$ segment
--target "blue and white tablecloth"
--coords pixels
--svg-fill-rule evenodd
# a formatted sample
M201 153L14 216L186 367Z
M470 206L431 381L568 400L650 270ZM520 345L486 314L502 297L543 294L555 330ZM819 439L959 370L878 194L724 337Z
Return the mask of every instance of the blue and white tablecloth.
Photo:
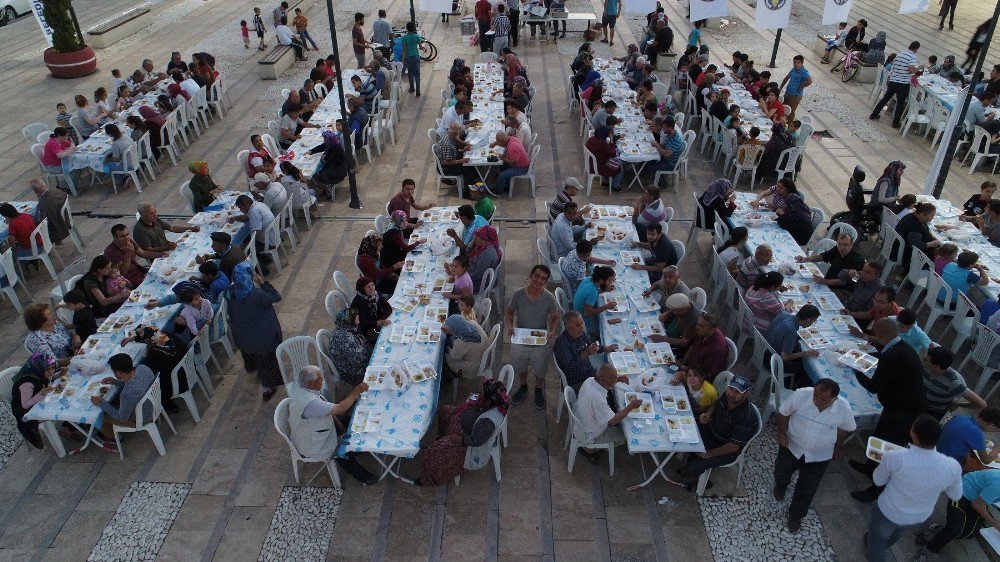
M973 223L960 221L959 217L963 214L963 210L947 200L934 198L928 195L920 195L917 202L929 202L934 204L937 210L934 219L929 227L934 235L944 243L949 242L958 246L960 251L975 251L979 256L979 263L987 267L990 277L990 284L974 287L988 299L997 299L1000 295L1000 248L992 244L976 227Z

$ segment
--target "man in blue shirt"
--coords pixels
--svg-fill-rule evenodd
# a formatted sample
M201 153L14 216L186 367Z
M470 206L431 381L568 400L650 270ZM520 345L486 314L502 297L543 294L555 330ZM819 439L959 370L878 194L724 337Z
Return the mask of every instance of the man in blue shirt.
M658 171L674 171L678 165L679 158L685 147L685 143L679 131L677 131L675 121L673 117L667 117L663 119L660 138L652 142L652 146L656 149L660 156L660 160L651 167L654 173Z
M599 324L599 316L603 311L614 309L617 305L615 301L607 301L604 305L598 306L599 294L607 292L613 289L616 276L613 268L605 266L596 266L590 278L585 279L576 290L572 308L583 316L587 333L594 339L598 339L600 331Z
M1000 428L1000 408L988 407L981 410L975 418L968 415L956 415L944 424L937 447L939 452L956 459L960 463L964 463L969 454L976 450L981 462L989 463L995 460L1000 450L995 446L991 449L987 449L984 432L988 431L993 432Z
M452 228L447 229L446 234L452 238L461 251L465 251L469 243L471 243L474 233L477 229L488 224L487 220L481 216L477 215L474 209L471 205L466 204L459 207L457 211L458 219L464 226L461 236Z
M805 304L794 316L786 312L781 312L772 321L765 336L766 341L782 356L785 374L793 374L793 388L809 386L808 378L802 360L806 357L817 357L820 353L815 350L801 350L797 330L801 328L807 328L813 325L820 315L818 308L810 304Z
M780 89L784 89L787 82L787 88L783 99L783 103L789 106L791 110L786 117L787 123L794 121L797 107L801 101L805 88L811 85L813 81L810 74L804 67L804 57L800 55L793 56L793 67L782 81L780 85Z

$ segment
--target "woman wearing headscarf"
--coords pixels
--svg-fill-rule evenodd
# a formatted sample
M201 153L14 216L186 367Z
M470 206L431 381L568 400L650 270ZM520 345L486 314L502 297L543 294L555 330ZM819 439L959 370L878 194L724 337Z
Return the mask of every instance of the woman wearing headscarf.
M460 314L455 314L448 317L442 327L442 332L449 335L450 347L446 352L445 361L447 367L455 377L472 378L479 375L479 366L484 353L489 344L488 337L483 328L476 321L471 321Z
M860 56L863 63L874 65L883 64L886 60L885 50L886 46L886 31L879 31L870 41L865 52Z
M209 173L208 163L204 161L198 161L188 164L189 171L193 174L189 184L192 195L192 208L195 213L203 211L205 207L213 203L216 195L220 194L224 189L216 184L215 184Z
M32 354L12 380L12 394L10 398L11 410L16 421L18 430L31 445L38 449L44 448L38 426L39 422L23 420L24 415L36 404L42 401L51 389L47 386L56 373L56 365L52 358L44 352L39 351Z
M946 77L954 70L959 70L956 61L956 57L953 55L948 55L944 57L944 60L935 73L940 75Z
M482 392L472 396L462 405L441 405L438 410L438 438L426 449L420 476L413 483L422 486L437 486L451 481L462 473L464 469L475 470L486 466L490 458L493 444L499 433L509 405L509 398L502 382L496 379L484 379Z
M149 130L151 147L155 150L161 147L161 129L166 123L166 118L158 112L153 107L147 106L140 106L138 111L143 120L148 131ZM169 138L166 143L169 144Z
M322 162L319 168L312 178L328 199L333 199L333 187L343 181L348 172L348 165L347 156L340 137L336 132L329 130L324 130L322 134L323 142L309 150L310 154L323 153Z
M404 230L408 228L408 218L405 212L401 210L395 210L390 217L393 226L387 230L382 236L382 246L380 258L381 267L391 267L405 260L407 254L418 246L421 243L418 241L412 244L407 244L404 238Z
M871 204L880 204L884 206L889 207L897 203L899 196L899 190L902 174L906 167L901 161L893 161L888 164L876 184L872 194Z
M498 233L494 227L487 225L474 230L473 239L467 247L469 262L467 272L472 279L474 288L478 292L483 277L488 269L496 269L502 259L503 253L499 243Z
M389 317L392 313L392 307L383 295L378 292L372 279L365 277L360 277L356 283L356 295L349 306L358 312L359 318L359 332L371 342L377 341L378 332L383 327L391 324Z
M586 149L596 157L597 170L588 170L589 173L596 173L606 179L610 179L611 187L616 191L621 191L620 185L624 171L624 167L618 159L618 153L610 129L606 126L599 126L585 144Z
M382 267L379 256L382 246L382 239L376 235L364 237L359 247L356 258L356 263L363 276L374 280L378 292L385 294L394 294L399 277L398 272L403 266L405 262L401 261L389 267Z
M624 74L630 72L634 69L636 60L640 55L638 46L635 44L629 44L627 47L627 54L623 57L616 57L613 59L622 63L622 70Z
M722 219L728 219L736 209L735 198L735 191L732 182L726 178L719 178L709 184L706 190L698 200L704 212L705 224L701 224L700 217L696 218L698 228L710 229L714 228L716 212Z
M571 70L575 75L582 68L584 67L587 60L593 58L592 44L588 42L584 42L578 49L578 52L574 60L570 65Z
M353 387L361 383L373 351L373 347L359 330L360 318L358 310L354 308L347 308L339 313L335 320L335 327L330 336L327 352L333 362L341 381Z
M262 387L262 396L265 401L269 400L283 382L276 354L276 350L282 339L282 330L273 306L283 298L272 285L253 271L253 266L245 261L234 266L232 283L228 293L231 328L235 345L243 354L246 371L256 370Z
M167 86L167 92L171 99L175 108L190 100L190 96L177 82L173 81Z
M763 155L758 166L758 175L762 178L777 176L776 168L781 154L783 151L794 146L795 142L785 126L784 120L779 120L772 124L772 136L765 145Z
M812 217L811 210L802 198L792 180L786 177L778 181L775 187L775 212L778 216L777 225L789 232L798 244L804 246L809 242L813 232Z

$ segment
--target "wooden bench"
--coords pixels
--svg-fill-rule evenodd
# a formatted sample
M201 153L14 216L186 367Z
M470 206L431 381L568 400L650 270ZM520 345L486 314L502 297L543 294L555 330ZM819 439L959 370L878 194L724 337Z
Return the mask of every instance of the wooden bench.
M295 54L294 50L291 46L283 45L276 45L267 51L264 57L258 60L258 72L261 79L270 80L275 80L285 71L292 66L295 60Z
M144 6L131 9L88 29L86 33L88 37L87 42L92 48L104 49L148 27L151 22L151 10Z

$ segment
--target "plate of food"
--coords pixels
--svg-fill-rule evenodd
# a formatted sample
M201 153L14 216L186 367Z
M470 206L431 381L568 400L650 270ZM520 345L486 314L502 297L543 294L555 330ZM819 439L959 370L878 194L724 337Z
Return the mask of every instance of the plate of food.
M454 283L449 281L447 277L439 277L434 280L433 287L433 292L440 293L447 292L451 292L454 287Z
M393 343L412 343L415 339L417 331L417 327L412 325L393 324L391 332L388 340Z
M448 306L429 306L425 308L423 322L442 323L447 319L448 313Z
M831 311L838 310L839 307L837 305L831 298L825 295L821 295L816 298L817 305L823 310Z
M638 312L643 313L658 312L660 309L660 304L652 296L646 297L642 297L641 294L632 294L631 298Z
M627 268L632 266L634 264L642 265L644 262L641 253L633 251L621 250L620 255L622 264Z
M363 381L373 389L379 389L386 376L392 369L392 367L384 365L373 365L368 367L367 367Z
M417 343L436 343L440 341L441 333L441 323L435 322L423 322L417 327L416 338Z
M630 391L625 393L625 403L627 404L637 399L641 401L640 406L629 412L628 417L646 418L650 418L655 416L652 401L652 395L646 392L638 392Z
M637 320L637 327L640 335L647 338L653 335L657 335L661 336L665 333L662 325L658 318L652 317L644 317Z
M814 275L822 276L822 272L814 263L808 262L805 262L797 264L797 268L800 275L810 278Z
M420 383L435 378L437 374L433 367L429 364L422 364L413 366L410 370L410 378L413 383Z
M404 270L409 273L419 273L424 271L424 262L411 259L407 259L404 263Z
M901 450L904 448L894 443L889 442L873 436L870 436L867 442L866 453L866 457L876 462L881 462L884 454L885 453L896 450Z
M628 311L628 306L627 297L624 293L614 292L610 292L601 294L601 300L602 304L606 304L610 302L615 302L616 306L613 308L607 310L607 312L616 313L624 313Z
M667 364L675 361L675 358L669 343L662 342L660 343L649 343L645 345L645 350L651 364Z
M537 346L544 346L547 342L547 331L543 329L535 329L515 328L513 337L511 339L511 343L522 345Z
M801 297L782 297L781 300L785 308L789 313L794 314L798 312L808 301Z
M631 351L623 352L612 352L607 355L613 366L617 369L618 373L624 375L636 374L640 372L640 364L637 356Z

